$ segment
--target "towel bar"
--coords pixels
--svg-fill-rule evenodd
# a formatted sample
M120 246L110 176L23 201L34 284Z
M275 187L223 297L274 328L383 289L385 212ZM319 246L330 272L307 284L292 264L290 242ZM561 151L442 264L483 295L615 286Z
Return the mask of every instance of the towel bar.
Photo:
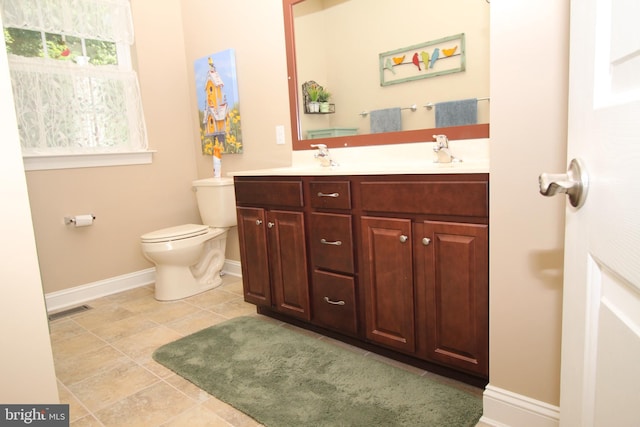
M407 110L409 109L414 112L417 110L417 105L415 104L411 105L413 106L407 107L403 107L399 109L403 110ZM365 117L370 113L367 111L363 111L357 114L362 115L360 116Z
M435 103L429 102L423 106L428 110L432 110L435 105ZM490 99L490 97L486 97L482 98L477 98L477 101L489 101Z

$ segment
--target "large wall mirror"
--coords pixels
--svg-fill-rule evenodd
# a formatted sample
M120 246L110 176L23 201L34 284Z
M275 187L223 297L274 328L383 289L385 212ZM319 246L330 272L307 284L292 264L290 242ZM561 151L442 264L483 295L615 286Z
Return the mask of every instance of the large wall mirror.
M482 0L283 0L291 119L294 150L310 149L310 144L323 143L330 147L343 147L431 141L434 133L445 133L452 139L488 138L489 131L489 2ZM458 126L436 127L435 112L438 102L477 99L477 124ZM310 112L304 84L315 82L331 93L329 112ZM384 110L401 108L399 130L385 131L371 121ZM434 48L439 46L440 56L433 67L425 70L433 59ZM388 56L386 67L383 53L397 52ZM455 71L462 61L464 71ZM456 37L462 34L464 46ZM444 47L451 58L444 58ZM431 58L420 56L425 51ZM413 59L414 52L420 52L417 58ZM437 72L440 70L455 70L451 72ZM455 53L449 51L456 45ZM437 40L448 40L442 44Z

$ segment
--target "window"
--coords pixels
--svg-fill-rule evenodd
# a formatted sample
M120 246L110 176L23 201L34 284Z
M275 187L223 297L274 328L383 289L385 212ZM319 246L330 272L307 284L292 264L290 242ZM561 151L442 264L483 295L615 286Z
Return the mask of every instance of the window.
M139 163L150 163L151 155L148 146L137 77L131 67L130 46L134 39L128 0L0 0L2 22L8 57L23 156L26 169L41 169ZM50 166L52 161L59 166Z

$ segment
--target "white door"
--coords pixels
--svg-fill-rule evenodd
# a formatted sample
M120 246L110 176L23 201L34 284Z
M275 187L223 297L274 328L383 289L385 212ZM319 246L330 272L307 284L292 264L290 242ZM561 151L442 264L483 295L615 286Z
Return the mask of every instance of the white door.
M568 159L581 158L589 174L589 189L585 204L578 210L567 204L564 273L560 426L640 426L640 0L571 0L571 12Z

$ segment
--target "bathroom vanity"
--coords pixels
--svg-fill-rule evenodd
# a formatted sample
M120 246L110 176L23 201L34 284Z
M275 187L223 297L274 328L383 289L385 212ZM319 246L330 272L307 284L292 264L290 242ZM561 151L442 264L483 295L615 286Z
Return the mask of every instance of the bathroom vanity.
M482 386L488 381L488 255L489 123L432 128L422 112L434 117L427 102L448 100L447 87L435 84L419 115L414 105L403 118L402 131L370 133L362 120L369 115L361 93L349 95L349 90L360 84L375 106L383 95L370 88L369 69L360 69L362 61L344 62L344 54L318 62L308 56L320 44L325 52L331 51L325 40L306 36L314 32L318 24L331 23L332 31L339 31L341 43L354 35L360 39L363 32L353 28L361 23L370 43L377 55L376 40L384 37L370 19L359 19L362 13L390 23L389 10L373 12L366 1L349 1L327 7L321 1L283 0L292 144L292 167L234 173L239 238L245 300L256 305L259 312L407 363ZM334 93L340 93L340 107L331 118L308 114L300 88L321 69L333 69L344 66L340 79L329 84ZM472 98L488 92L488 72L478 74L466 72L458 75ZM474 18L465 25L465 33L476 41L487 35L488 20ZM444 158L431 141L437 134L453 142L452 151L464 163L452 163L453 157ZM404 106L418 102L411 98L389 98L385 90L383 105ZM421 1L396 10L402 19L424 8ZM355 13L352 19L344 20L345 12ZM405 46L413 44L409 34ZM433 163L434 150L439 163ZM488 104L481 107L487 114ZM320 152L308 151L315 146Z
M487 384L488 376L488 203L489 175L471 168L455 170L450 166L451 174L446 169L428 173L351 173L347 170L323 171L309 174L294 169L248 172L234 176L245 300L256 305L259 312L423 368L479 385Z

